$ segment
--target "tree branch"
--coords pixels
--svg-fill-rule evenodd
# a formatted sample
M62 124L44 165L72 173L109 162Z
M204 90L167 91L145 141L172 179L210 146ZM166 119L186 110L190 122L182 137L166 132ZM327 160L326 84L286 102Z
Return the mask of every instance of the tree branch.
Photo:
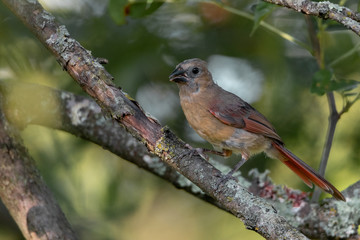
M20 128L24 128L28 125L39 125L67 132L99 145L120 157L138 166L171 183L176 187L184 190L196 196L221 208L222 207L187 179L147 150L145 146L131 135L124 128L111 118L104 117L98 104L92 99L65 91L61 91L40 85L28 83L14 83L6 81L0 81L0 90L1 94L4 98L4 112L11 123Z
M230 212L242 220L248 229L252 229L268 239L277 239L281 236L288 239L305 239L307 238L286 222L284 218L279 215L276 210L263 199L256 197L238 184L234 178L221 182L224 177L220 171L196 154L184 155L189 152L184 143L167 128L162 126L152 118L146 115L135 101L128 99L123 92L112 84L112 77L91 55L89 51L83 48L78 42L71 38L65 26L60 26L55 22L54 17L43 9L39 3L33 0L29 1L23 0L2 0L25 24L54 55L63 67L86 92L96 100L105 111L121 124L134 136L145 144L149 151L154 153L171 166L198 186L207 194L219 202Z
M19 227L23 235L27 239L77 239L69 224L53 196L41 178L38 171L35 166L34 162L23 145L17 132L7 121L1 110L0 113L0 190L0 197Z
M337 201L333 201L329 199L325 199L321 204L309 204L308 206L304 206L296 215L303 220L299 228L304 234L310 238L321 239L360 239L360 237L357 232L360 221L360 180L346 189L343 193L349 200L346 205L348 206L346 210L342 207L345 207ZM313 220L315 215L319 222Z
M323 19L330 19L338 22L346 27L350 29L358 35L360 36L360 14L351 10L351 9L344 7L338 5L327 1L315 2L307 0L298 0L294 1L290 0L263 0L266 2L274 4L292 9L298 12L301 12L305 14L310 15L316 16Z

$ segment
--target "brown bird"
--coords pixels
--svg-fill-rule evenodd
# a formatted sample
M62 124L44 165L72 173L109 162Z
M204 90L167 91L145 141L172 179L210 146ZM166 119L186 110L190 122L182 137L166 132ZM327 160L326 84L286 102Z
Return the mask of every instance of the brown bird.
M343 195L331 184L304 162L287 149L285 147L283 142L270 122L260 113L246 102L239 97L223 89L213 81L211 73L208 71L206 62L200 59L190 59L179 63L169 77L171 81L176 82L179 88L180 101L183 111L191 127L203 138L209 142L216 148L222 149L222 153L211 150L204 150L224 156L229 156L233 153L242 155L242 159L229 174L233 174L236 171L254 154L265 152L269 157L280 160L293 171L311 188L313 183L339 200L346 201Z

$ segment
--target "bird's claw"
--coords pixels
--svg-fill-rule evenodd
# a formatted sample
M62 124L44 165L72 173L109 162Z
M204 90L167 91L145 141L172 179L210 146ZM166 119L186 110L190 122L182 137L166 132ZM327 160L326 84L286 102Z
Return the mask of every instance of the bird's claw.
M225 175L225 176L221 178L219 182L217 183L216 190L218 190L220 186L226 182L231 178L235 179L234 178L233 175L233 171L230 171L230 172Z
M226 182L231 178L233 178L233 174L237 171L238 171L241 166L246 162L246 158L242 157L242 159L236 164L234 168L230 171L223 177L222 177L217 185L217 189L216 187L217 190L221 184L222 185L225 181Z
M194 148L188 144L184 144L186 145L184 146L190 150L190 158L196 153L204 159L204 160L209 161L209 157L206 153L205 155L205 150L201 148Z
M185 148L189 149L189 151L186 150L182 153L176 157L176 158L180 159L186 157L190 158L195 154L197 154L204 159L208 161L209 161L209 156L205 154L205 150L201 148L194 148L189 145L190 144L185 144Z

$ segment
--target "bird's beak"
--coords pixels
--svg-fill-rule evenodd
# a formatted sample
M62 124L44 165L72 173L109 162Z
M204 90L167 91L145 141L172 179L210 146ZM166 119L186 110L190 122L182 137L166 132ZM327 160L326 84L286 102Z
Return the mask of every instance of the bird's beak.
M185 75L186 72L182 69L180 68L178 68L174 70L169 77L170 81L172 81L178 83L184 83L188 82L187 77Z

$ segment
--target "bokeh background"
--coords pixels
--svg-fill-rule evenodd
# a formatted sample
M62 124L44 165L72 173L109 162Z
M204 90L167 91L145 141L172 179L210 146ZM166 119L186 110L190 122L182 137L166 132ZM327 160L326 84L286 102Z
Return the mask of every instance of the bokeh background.
M308 28L303 15L284 8L275 7L265 21L275 29L262 26L253 31L254 23L247 14L254 15L257 1L227 1L227 5L237 9L235 13L211 3L200 3L196 1L166 2L148 15L140 14L131 8L126 8L128 16L124 17L124 10L121 6L122 1L78 0L41 0L42 5L67 27L72 37L77 40L95 56L108 59L107 69L115 78L113 82L139 101L145 110L157 118L163 125L167 125L182 138L194 146L212 147L198 136L187 124L180 107L177 86L167 80L175 65L186 59L197 57L208 61L216 81L224 88L237 94L252 104L270 120L291 150L317 170L327 130L328 108L326 97L317 95L310 91L313 76L319 69L315 59L307 50L292 41L286 40L280 32L284 32L311 47ZM241 221L231 215L197 199L101 148L67 133L39 126L28 126L21 131L24 142L37 164L45 180L55 195L67 217L82 239L156 240L179 239L197 240L246 239L262 239L259 235L245 229ZM80 88L62 69L55 59L4 5L0 2L0 80L31 82L85 95ZM327 179L341 190L360 179L360 159L360 114L359 103L355 103L349 111L341 117L337 127L326 174ZM315 27L328 26L321 34L321 46L324 51L325 64L330 65L335 73L345 79L360 80L359 55L360 38L352 32L337 24L312 19ZM240 170L245 177L250 169L257 168L261 171L268 169L275 183L310 191L295 175L278 161L266 158L261 154L248 161ZM9 240L22 239L21 235L4 208L0 207L0 239ZM342 108L344 102L341 94L335 93L338 110ZM227 160L217 159L231 166L240 158L234 156ZM357 1L341 1L353 9L357 9Z

